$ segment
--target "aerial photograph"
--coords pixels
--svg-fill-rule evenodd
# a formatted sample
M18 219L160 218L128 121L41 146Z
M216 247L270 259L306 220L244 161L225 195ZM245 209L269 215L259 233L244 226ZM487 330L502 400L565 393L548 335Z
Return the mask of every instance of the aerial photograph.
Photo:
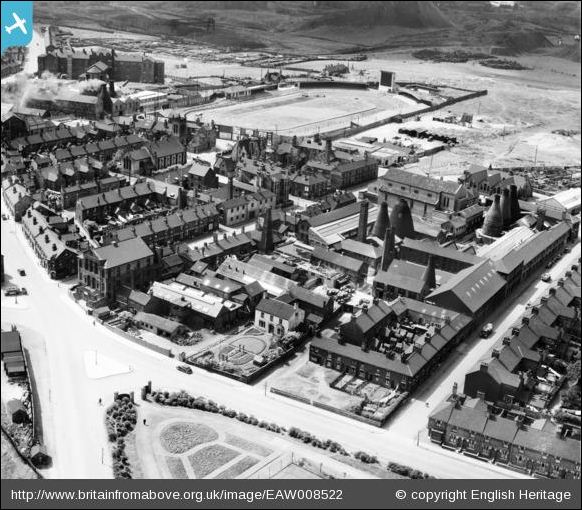
M575 1L38 1L2 3L1 112L1 477L35 487L61 480L144 480L142 488L165 487L329 487L340 491L320 497L328 504L348 505L346 491L367 491L352 480L373 480L401 505L419 498L408 487L460 487L459 480L503 487L576 487L581 477L581 2ZM30 508L53 496L11 490L11 508ZM518 505L543 495L516 491L494 496ZM294 504L323 503L308 491L302 496L284 496ZM565 495L543 491L549 505ZM256 502L262 509L285 501ZM133 481L103 487L134 487Z

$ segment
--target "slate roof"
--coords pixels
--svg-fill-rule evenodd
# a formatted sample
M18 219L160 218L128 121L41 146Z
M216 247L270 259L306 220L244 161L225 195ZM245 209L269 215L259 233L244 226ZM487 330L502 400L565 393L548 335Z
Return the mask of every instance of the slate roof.
M322 261L339 267L346 270L359 273L362 269L365 263L364 262L321 247L316 247L311 254L311 259L317 261Z
M477 312L506 285L505 281L496 271L491 260L485 260L474 266L464 269L445 282L437 289L427 296L427 300L431 300L447 292L451 292L473 313Z
M108 269L153 256L153 252L140 237L119 242L116 247L114 244L97 248L93 250L94 255L100 260L106 260L104 268Z
M274 299L264 298L257 306L256 311L263 312L279 318L286 320L290 320L293 316L295 312L295 308L288 304Z

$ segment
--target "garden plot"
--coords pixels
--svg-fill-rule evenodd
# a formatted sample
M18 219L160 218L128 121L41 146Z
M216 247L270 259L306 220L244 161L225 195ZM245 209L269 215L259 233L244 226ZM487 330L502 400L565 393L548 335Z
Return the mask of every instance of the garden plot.
M211 428L203 424L195 423L188 423L178 422L170 425L163 430L160 436L160 442L165 449L171 453L184 453L201 444L214 441L218 438L218 434Z
M236 419L193 409L181 409L142 402L140 406L140 418L136 431L136 447L132 448L129 461L133 470L146 479L231 479L312 477L307 473L302 472L307 471L336 473L339 478L346 469L331 455L327 456L329 463L322 458L323 450L314 448L259 427L246 424ZM349 469L350 478L367 478L366 474ZM147 420L147 425L142 425L142 418ZM315 456L314 462L309 462L311 455Z

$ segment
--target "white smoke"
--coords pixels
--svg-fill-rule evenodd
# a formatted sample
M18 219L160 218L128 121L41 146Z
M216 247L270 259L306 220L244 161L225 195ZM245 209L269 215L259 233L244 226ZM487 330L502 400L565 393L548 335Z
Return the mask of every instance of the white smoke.
M96 95L97 93L105 83L101 80L95 79L79 82L76 88L80 94Z

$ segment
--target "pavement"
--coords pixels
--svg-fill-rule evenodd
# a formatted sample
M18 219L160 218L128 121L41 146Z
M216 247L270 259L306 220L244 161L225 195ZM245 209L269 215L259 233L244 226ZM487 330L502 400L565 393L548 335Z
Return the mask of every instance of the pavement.
M266 385L249 386L194 367L192 376L176 371L177 361L135 344L94 322L69 296L66 284L52 281L41 267L17 225L11 220L2 222L2 249L5 259L5 270L12 283L27 287L30 295L18 298L27 307L14 309L2 295L2 323L15 324L37 332L44 340L46 352L41 355L37 350L31 354L34 371L44 373L41 397L42 417L48 451L52 455L54 464L47 476L54 478L112 478L111 469L103 459L107 460L109 447L104 424L105 407L98 404L100 397L106 405L112 400L114 391L136 392L151 379L153 388L171 391L185 390L194 395L201 395L232 408L287 427L296 426L322 438L335 440L351 451L361 450L376 455L383 464L392 461L408 465L440 478L528 478L521 474L441 449L426 449L417 445L418 431L425 427L428 411L423 400L430 399L432 407L450 391L454 379L462 384L462 373L487 350L503 329L517 319L528 300L544 291L548 285L537 282L519 297L514 307L503 307L512 317L499 314L497 335L468 349L450 360L451 366L461 363L448 374L446 365L385 430L269 393ZM85 357L88 350L116 360L119 366L131 366L131 371L92 379L86 372ZM579 244L566 259L551 270L555 276L581 254ZM24 268L28 276L20 277L17 268Z

